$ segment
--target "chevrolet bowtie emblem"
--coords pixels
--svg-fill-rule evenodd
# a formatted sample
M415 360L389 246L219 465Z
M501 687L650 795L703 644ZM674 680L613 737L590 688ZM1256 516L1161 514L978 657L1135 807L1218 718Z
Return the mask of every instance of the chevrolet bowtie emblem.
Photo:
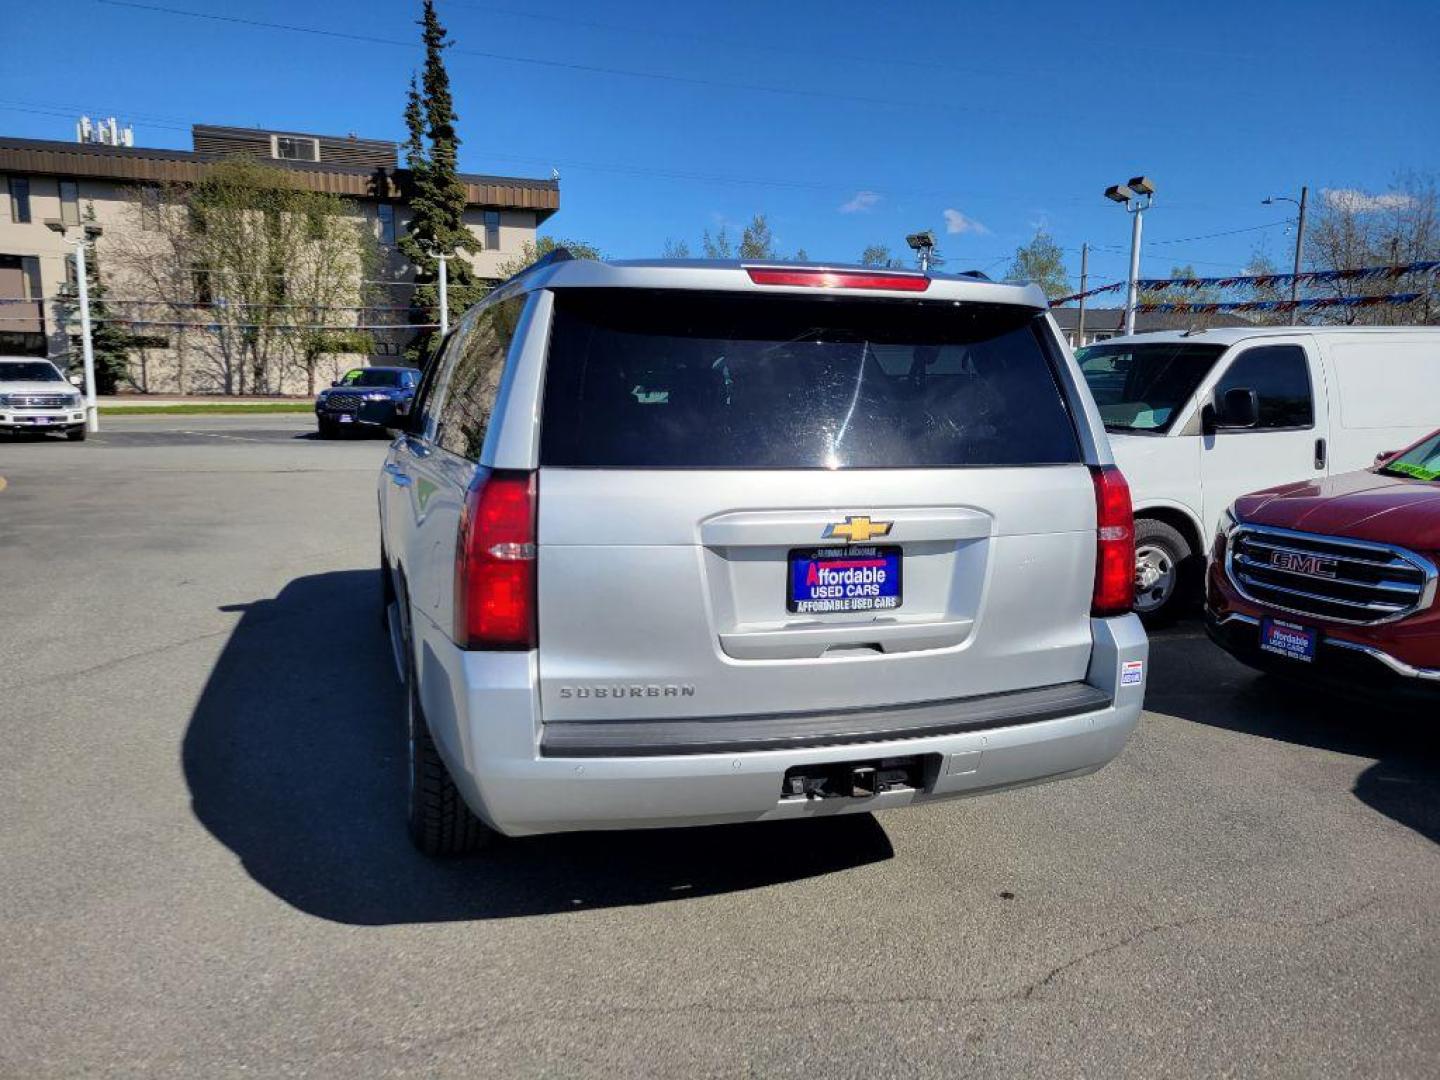
M837 538L852 543L861 543L877 537L883 537L889 534L894 523L890 521L872 521L868 515L848 516L843 523L828 523L822 535L823 539Z

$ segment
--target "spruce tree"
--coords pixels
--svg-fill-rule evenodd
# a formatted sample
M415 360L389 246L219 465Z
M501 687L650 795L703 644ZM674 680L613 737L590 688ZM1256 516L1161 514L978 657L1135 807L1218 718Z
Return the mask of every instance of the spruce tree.
M112 395L129 376L129 352L134 343L131 333L115 320L106 303L106 289L101 278L98 253L94 244L88 244L86 264L86 281L92 327L91 334L97 395ZM79 323L78 286L67 284L61 290L58 307L62 323ZM93 203L87 203L83 222L88 225L97 221ZM72 371L80 371L78 355L72 358Z
M411 179L408 201L411 216L399 248L416 269L413 307L429 322L438 322L438 253L448 256L449 308L453 319L484 295L485 287L477 284L470 262L461 254L479 251L478 243L465 224L466 187L458 174L458 122L443 55L450 43L435 11L433 0L425 0L420 24L427 57L418 90L412 76L405 114L408 134L406 152ZM428 351L428 340L416 343L419 356Z

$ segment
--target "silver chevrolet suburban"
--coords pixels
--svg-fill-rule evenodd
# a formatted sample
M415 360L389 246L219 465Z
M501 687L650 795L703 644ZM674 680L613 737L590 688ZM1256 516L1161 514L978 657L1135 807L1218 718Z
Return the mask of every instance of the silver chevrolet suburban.
M379 483L385 615L408 696L410 834L422 851L442 856L476 848L490 836L785 819L892 807L1087 774L1117 756L1141 713L1148 640L1131 608L1134 562L1131 505L1091 397L1036 288L996 284L982 278L860 268L675 261L601 263L560 252L498 287L446 336L388 453Z

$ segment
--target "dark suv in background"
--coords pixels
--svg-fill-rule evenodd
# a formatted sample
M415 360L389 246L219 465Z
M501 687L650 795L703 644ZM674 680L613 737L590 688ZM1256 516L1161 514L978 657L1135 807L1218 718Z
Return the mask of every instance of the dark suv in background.
M315 404L319 437L335 438L346 428L362 427L372 430L383 429L391 425L401 405L407 405L413 398L420 379L420 370L404 367L370 367L352 370L318 395Z

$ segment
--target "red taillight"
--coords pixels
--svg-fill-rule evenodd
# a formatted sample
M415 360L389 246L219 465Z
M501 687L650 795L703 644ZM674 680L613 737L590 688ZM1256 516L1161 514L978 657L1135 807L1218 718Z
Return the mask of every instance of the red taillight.
M535 473L494 471L477 479L469 490L461 522L456 558L454 602L455 640L462 648L480 650L529 650L536 645L536 528L537 486Z
M1091 467L1097 506L1097 548L1094 587L1092 599L1092 617L1106 617L1120 615L1130 611L1134 601L1135 553L1133 510L1128 485L1119 469L1113 466Z
M822 288L842 288L888 290L912 292L922 292L928 289L931 280L924 275L868 272L864 271L797 268L773 268L747 267L747 272L753 283L761 285L783 285Z

